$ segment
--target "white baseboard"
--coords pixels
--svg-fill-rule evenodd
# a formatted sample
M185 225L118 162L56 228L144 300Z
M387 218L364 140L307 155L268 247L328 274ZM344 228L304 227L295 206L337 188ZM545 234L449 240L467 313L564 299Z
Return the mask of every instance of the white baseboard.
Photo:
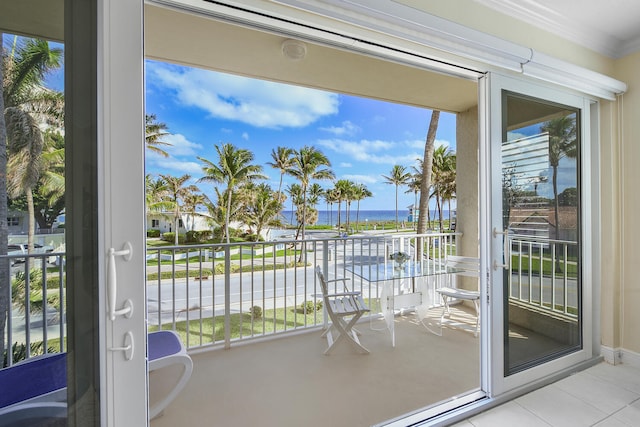
M623 348L613 348L605 346L601 346L601 353L607 363L615 365L623 363L624 364L635 367L640 368L640 354Z

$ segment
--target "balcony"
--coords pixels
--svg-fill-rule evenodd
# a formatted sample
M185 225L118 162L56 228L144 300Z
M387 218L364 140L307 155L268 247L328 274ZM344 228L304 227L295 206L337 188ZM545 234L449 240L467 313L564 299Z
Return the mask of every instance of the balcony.
M394 321L397 345L393 346L381 312L381 283L362 279L355 271L391 262L388 255L403 251L433 270L441 266L447 254L456 254L458 234L422 235L370 235L342 238L317 235L303 242L293 240L255 243L160 247L147 249L147 313L149 330L172 329L180 333L194 360L194 374L187 386L163 416L151 422L154 427L179 424L202 425L211 422L221 425L247 425L268 420L270 425L327 425L329 413L335 416L332 425L374 425L414 411L478 394L480 386L480 342L466 326L475 325L474 309L463 304L454 305L451 322L444 325L441 337L424 327L437 324L442 310L439 300L430 300L426 317L420 320L411 306L395 312ZM22 272L24 286L12 313L9 340L23 344L26 358L40 351L64 351L64 304L56 303L55 294L62 300L65 291L63 277L64 253L17 257L11 272L14 279ZM569 242L537 242L510 235L510 302L566 323L576 317L568 257ZM368 355L357 354L348 346L339 346L331 356L322 355L327 343L320 335L326 319L320 304L320 287L313 270L319 264L330 277L348 277L350 288L361 292L373 313L358 324L362 342L372 352ZM442 285L444 275L418 279L432 289ZM150 400L162 389L162 381L150 374ZM530 330L527 341L542 343L550 339ZM560 276L544 265L562 263ZM38 281L50 284L34 294ZM415 250L421 238L423 251ZM30 306L40 301L39 311ZM564 255L556 256L555 247Z

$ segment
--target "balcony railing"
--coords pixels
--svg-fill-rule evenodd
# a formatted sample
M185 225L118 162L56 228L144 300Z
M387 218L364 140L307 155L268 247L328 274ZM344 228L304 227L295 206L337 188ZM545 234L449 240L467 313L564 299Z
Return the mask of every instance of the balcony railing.
M518 235L509 235L510 261L508 279L509 280L510 300L542 311L553 315L575 319L578 315L579 290L578 285L578 242L548 239L538 237Z
M315 266L320 265L329 277L347 277L349 287L362 293L372 309L372 316L379 315L379 290L376 284L359 278L352 267L360 265L371 266L389 259L390 253L405 252L414 260L419 257L436 268L448 254L456 254L458 233L420 235L408 234L357 236L343 238L324 238L270 242L147 247L147 314L149 330L174 329L181 333L189 349L217 346L229 347L237 342L274 336L321 326L325 321L321 304L321 291L314 273ZM15 363L14 355L24 348L22 357L29 357L40 352L65 351L65 307L64 252L27 255L7 255L11 265L12 302L6 333L7 342L18 349L8 352L8 365ZM557 315L573 317L577 316L577 243L555 240L543 240L510 235L509 297L513 301ZM416 250L416 244L421 238L424 250Z
M276 335L323 325L325 321L321 307L321 291L314 272L315 266L320 265L329 276L347 277L351 279L348 285L351 289L360 291L372 307L375 316L379 292L377 285L360 279L349 266L360 265L375 265L382 262L395 252L406 252L413 259L420 255L434 264L441 263L447 253L455 253L456 233L421 235L365 236L251 243L160 247L147 249L147 274L148 322L151 329L175 329L182 333L188 348L222 345L229 348L234 342ZM416 248L416 238L421 238L425 249L420 253Z

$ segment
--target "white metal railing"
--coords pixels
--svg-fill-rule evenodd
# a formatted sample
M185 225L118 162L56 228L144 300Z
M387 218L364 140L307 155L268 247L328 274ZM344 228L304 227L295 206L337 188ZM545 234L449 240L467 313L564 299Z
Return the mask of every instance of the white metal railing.
M60 252L11 255L0 256L8 260L6 265L9 270L9 299L10 303L5 332L6 362L0 354L0 367L4 364L9 366L21 359L44 353L65 351L66 345L65 339L66 319L65 295L66 291L64 275L65 254Z
M148 323L151 329L177 329L186 337L185 344L190 348L218 345L231 346L233 342L269 336L322 325L324 320L321 304L321 290L314 273L315 265L320 265L329 277L350 277L349 286L363 294L374 307L379 296L377 285L361 279L353 273L352 265L375 265L396 251L405 251L414 259L421 254L415 248L416 237L422 237L425 249L421 255L430 262L440 263L447 253L455 253L455 237L460 234L442 233L418 236L414 234L357 236L342 238L312 238L305 241L281 240L274 242L159 247L147 249L148 257L154 260L147 262ZM191 253L189 258L179 260L187 250Z
M149 330L171 329L179 331L189 349L210 346L230 346L236 342L271 336L324 325L321 289L313 270L319 264L329 277L348 277L351 288L362 292L376 315L380 293L376 284L361 279L353 273L355 265L374 265L389 259L390 253L405 251L414 261L419 257L437 267L446 255L456 253L456 238L460 233L371 235L340 238L312 238L270 242L168 246L147 248L147 313ZM32 345L42 345L42 352L65 351L65 253L9 255L12 284L22 273L23 287L16 287L21 293L11 295L12 301L7 328L7 344L25 348L25 357L33 356ZM33 306L35 288L42 289L35 297L47 302L54 293L59 296L57 303L43 304L39 311ZM33 286L36 273L47 286ZM418 238L422 239L423 251L415 249ZM15 363L13 352L9 351L8 365Z
M578 246L577 242L541 238L533 236L519 235L508 235L509 243L506 247L511 250L508 255L511 261L508 272L509 299L513 301L550 313L571 318L577 318L580 295L578 263Z

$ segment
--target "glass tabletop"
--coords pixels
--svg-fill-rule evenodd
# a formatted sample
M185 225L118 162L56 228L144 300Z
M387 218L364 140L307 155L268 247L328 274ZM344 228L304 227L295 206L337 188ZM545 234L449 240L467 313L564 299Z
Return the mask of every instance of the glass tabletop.
M408 261L401 265L391 260L386 262L374 264L370 264L352 265L345 268L350 271L368 281L373 282L399 279L420 277L443 274L452 274L460 271L459 269L445 266L444 264L434 263L433 260L425 261Z

